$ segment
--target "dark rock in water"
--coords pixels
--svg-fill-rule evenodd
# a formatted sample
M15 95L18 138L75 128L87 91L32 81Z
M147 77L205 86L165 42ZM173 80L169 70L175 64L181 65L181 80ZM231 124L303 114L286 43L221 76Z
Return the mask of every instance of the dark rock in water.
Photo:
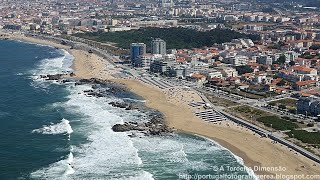
M101 87L102 86L100 86L97 84L93 84L92 87L93 89L97 89Z
M84 93L93 93L93 90L84 90Z
M64 77L64 74L56 74L54 75L47 75L47 80L60 80L63 75Z
M126 124L121 125L123 124L117 124L113 126L112 129L114 132L124 132L132 130L131 129L130 127L126 126Z
M82 91L87 95L89 96L100 97L104 97L104 96L103 92L99 91L91 90L84 90L86 91Z
M60 82L65 83L70 82L70 80L66 79L65 79Z
M109 102L111 103L107 103L113 106L114 107L124 108L128 108L130 106L126 103L122 102Z
M105 85L112 86L107 90L112 93L123 92L126 90L127 90L127 88L109 80L105 80L96 78L91 78L89 79L80 79L77 84L79 85L82 84L93 84L93 89L100 87L99 85Z
M71 76L69 77L74 77L75 75L74 71L73 73L72 71L69 75Z
M143 123L131 122L123 124L117 124L112 127L112 130L115 132L137 131L141 131L142 132L146 135L157 135L157 136L166 134L172 132L172 129L171 129L164 124L164 121L162 117L154 117L154 118L149 121L150 122Z
M114 107L124 108L126 110L140 109L139 105L135 104L137 105L131 104L133 103L118 102L109 102L111 103L107 103L113 106Z
M40 78L48 80L60 80L68 76L70 76L70 77L74 75L72 71L71 73L59 74L55 74L51 75L47 74L49 75L40 75ZM62 80L65 82L69 82L70 81L66 79Z
M125 108L125 110L129 110L133 109L131 104Z

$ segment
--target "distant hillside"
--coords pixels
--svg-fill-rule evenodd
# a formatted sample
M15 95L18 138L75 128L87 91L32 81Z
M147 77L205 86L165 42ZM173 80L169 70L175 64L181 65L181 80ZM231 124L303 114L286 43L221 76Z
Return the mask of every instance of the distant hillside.
M229 42L233 39L240 38L249 38L253 40L257 40L259 36L253 35L249 35L240 33L232 30L226 29L218 29L205 32L200 32L195 30L183 28L144 28L144 29L125 31L119 32L87 33L81 33L74 35L76 36L93 40L103 42L112 42L117 43L117 47L128 49L131 43L137 42L141 42L146 44L150 47L150 43L153 38L160 38L166 41L168 49L189 48L197 48L207 46L211 46L215 43L220 43Z

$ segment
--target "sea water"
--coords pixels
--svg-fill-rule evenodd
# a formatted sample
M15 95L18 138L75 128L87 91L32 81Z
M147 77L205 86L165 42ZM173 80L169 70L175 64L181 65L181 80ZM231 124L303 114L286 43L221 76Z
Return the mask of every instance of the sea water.
M75 85L71 83L62 84L54 81L46 81L40 78L40 75L63 73L72 71L71 67L73 58L67 51L61 50L46 46L14 41L0 41L0 170L0 179L135 179L140 180L159 179L163 180L178 179L190 179L191 175L252 175L249 179L255 179L251 170L232 171L217 169L217 167L244 167L242 160L215 142L199 136L187 134L175 133L165 136L146 136L140 135L130 138L127 132L113 132L111 128L114 124L132 121L143 122L148 121L148 112L142 112L135 110L126 110L113 107L107 103L114 101L131 100L145 102L129 92L113 94L100 98L86 96L83 91L93 89L90 85Z

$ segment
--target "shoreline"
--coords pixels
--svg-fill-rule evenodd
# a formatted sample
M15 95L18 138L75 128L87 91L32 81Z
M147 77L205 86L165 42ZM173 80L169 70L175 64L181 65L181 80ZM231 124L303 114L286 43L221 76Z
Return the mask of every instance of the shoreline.
M167 124L181 132L206 137L216 142L223 147L227 149L235 155L242 158L244 163L247 167L262 166L281 166L288 167L286 172L279 172L283 174L313 174L315 173L320 174L318 169L319 165L314 168L312 161L300 155L298 156L291 152L286 148L277 144L272 144L268 139L262 139L245 129L240 129L236 126L226 127L207 123L195 117L190 110L183 106L180 107L173 103L167 101L164 93L158 89L144 84L135 80L116 79L111 76L112 72L107 72L105 68L106 68L105 60L97 55L80 50L72 50L67 46L48 41L38 39L30 37L16 37L11 39L46 45L67 50L70 54L74 56L73 68L77 78L88 78L93 77L112 80L112 81L126 85L132 92L142 97L146 100L146 106L158 110L164 114ZM278 172L254 171L255 174L262 175L280 173ZM259 149L254 149L255 145ZM277 158L277 160L272 160L272 158ZM274 152L266 152L269 151L273 151L274 148Z
M168 126L176 129L181 132L185 132L191 134L200 135L211 139L232 152L235 155L242 158L245 165L253 169L256 167L286 167L286 172L262 171L255 171L254 173L258 175L282 174L286 175L313 174L319 174L317 167L313 166L314 162L300 155L296 155L295 153L290 151L282 145L278 144L272 144L270 139L262 138L256 134L249 130L228 122L225 124L219 125L211 123L208 123L195 117L190 110L185 107L176 105L167 101L163 92L155 87L147 86L134 80L115 80L119 83L124 84L135 93L141 96L147 100L146 105L163 113L164 113ZM277 160L273 159L277 156Z

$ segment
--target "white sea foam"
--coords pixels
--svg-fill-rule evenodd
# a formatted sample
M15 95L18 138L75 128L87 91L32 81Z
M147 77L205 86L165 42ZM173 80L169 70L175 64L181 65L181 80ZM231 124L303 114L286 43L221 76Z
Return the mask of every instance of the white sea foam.
M69 177L68 176L75 173L76 172L73 167L72 163L73 161L73 156L71 152L68 157L65 159L59 161L50 165L48 166L50 167L45 167L37 171L31 173L30 175L32 179L69 179ZM72 161L70 164L71 159L72 157Z
M75 171L73 168L73 163L74 159L73 154L74 153L70 152L68 157L67 160L67 169L64 174L65 175L69 175L74 173Z
M75 171L71 165L69 164L67 165L67 169L64 174L65 175L70 175L75 173Z
M155 137L133 138L135 147L141 151L146 152L148 155L141 158L144 160L144 167L154 169L159 173L177 174L185 172L189 170L204 171L211 170L211 164L207 163L205 158L210 157L209 154L215 155L218 151L222 150L220 148L213 146L208 146L208 143L202 142L201 141L186 137L182 137L179 135L171 135L173 136L161 137Z
M31 85L36 88L47 89L48 87L51 83L55 83L54 81L50 82L40 78L40 75L48 75L59 74L67 72L72 71L72 68L71 68L74 57L68 53L68 52L64 50L60 50L62 55L56 58L52 58L42 59L37 66L37 68L29 72L31 75L29 76L33 81Z
M214 141L213 140L203 136L195 134L197 135L195 136L198 136L207 140L213 142L221 148L231 153L234 157L238 163L244 166L245 166L244 162L242 158L234 154L228 149L224 147L218 143ZM248 175L251 175L249 176L255 179L253 180L259 180L259 178L255 175L254 171L250 168L246 168Z
M82 114L81 124L72 129L79 134L87 136L88 142L84 144L76 146L73 146L72 156L71 153L65 161L68 163L72 157L73 160L70 164L71 168L60 161L52 164L48 167L44 168L32 173L32 177L40 177L36 175L44 175L49 178L56 178L60 171L60 176L66 176L73 179L86 179L97 178L110 179L114 178L121 179L142 179L153 179L151 174L142 170L140 167L143 163L138 154L138 150L134 146L132 140L127 135L127 133L114 133L111 128L115 123L123 123L125 120L116 114L124 114L125 110L113 107L107 104L108 100L101 98L90 98L79 92L90 89L92 87L88 85L80 85L74 87L70 86L69 88L70 94L66 103L57 104L76 114ZM75 154L77 158L73 158L73 154Z
M81 85L74 87L68 87L70 94L66 103L55 103L54 106L62 106L69 111L83 116L77 126L72 127L71 131L66 129L65 122L61 131L58 127L61 123L49 125L34 131L40 133L51 132L61 132L66 133L74 131L87 137L88 142L80 145L70 146L70 151L66 158L32 173L31 178L40 179L44 177L47 179L117 179L148 180L154 179L152 174L141 168L156 159L154 165L165 170L165 173L170 173L183 172L187 169L198 170L210 170L212 164L207 163L203 161L202 157L193 159L187 154L195 154L201 151L201 155L215 154L217 150L221 152L221 148L216 146L209 146L207 142L203 143L189 138L179 138L179 136L165 138L161 137L128 138L127 133L116 133L111 130L112 126L117 123L122 123L127 120L138 119L134 117L139 113L134 111L128 111L110 106L108 102L119 99L95 98L86 97L82 92L92 88L88 85ZM33 72L35 77L37 77L42 74L54 74L68 71L70 66L67 62L72 62L72 58L65 56L59 58L42 60L37 70ZM140 151L154 154L149 158L139 156ZM161 163L162 160L171 164L178 164L173 168L167 168L165 163ZM35 78L34 80L41 84L49 83Z
M41 128L33 130L32 133L50 134L66 134L71 135L69 134L73 133L73 130L70 124L69 120L65 119L62 119L60 123L55 124L51 125L45 125Z
M74 158L72 152L70 152L67 160L67 163L71 164L72 162L73 164L73 160Z
M72 71L71 67L73 59L73 56L68 53L67 51L63 50L61 50L62 54L60 57L48 59L44 59L40 61L40 63L37 68L32 72L36 75L56 74L61 73L68 71Z

